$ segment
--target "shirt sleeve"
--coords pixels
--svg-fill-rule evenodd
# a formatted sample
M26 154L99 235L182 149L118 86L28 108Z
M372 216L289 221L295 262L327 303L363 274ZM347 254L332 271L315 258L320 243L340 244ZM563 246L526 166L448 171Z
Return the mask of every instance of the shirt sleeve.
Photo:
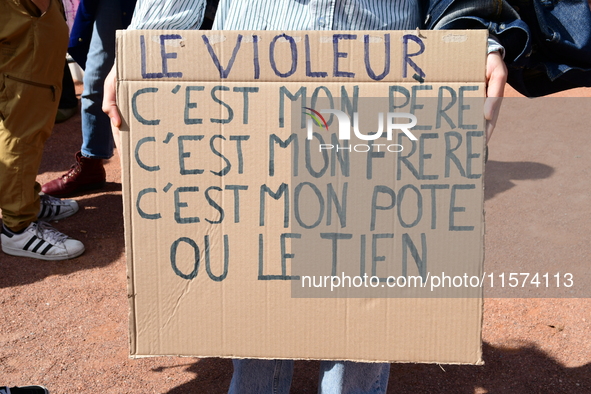
M497 52L498 51L501 55L504 60L505 54L505 50L497 38L491 35L489 35L488 42L488 48L487 53Z
M138 30L143 29L184 30L199 29L202 23L207 0L138 0L131 23L127 30Z

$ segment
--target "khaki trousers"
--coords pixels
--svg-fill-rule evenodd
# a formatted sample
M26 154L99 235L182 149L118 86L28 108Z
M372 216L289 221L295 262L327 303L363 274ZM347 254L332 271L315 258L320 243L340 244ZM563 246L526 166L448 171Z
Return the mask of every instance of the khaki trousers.
M40 16L38 10L30 0L1 0L0 5L0 207L4 224L14 231L20 231L36 220L39 210L39 196L40 186L36 181L46 139L50 136L53 126L61 92L61 83L68 38L68 29L64 19L62 6L60 0L52 0L46 13Z

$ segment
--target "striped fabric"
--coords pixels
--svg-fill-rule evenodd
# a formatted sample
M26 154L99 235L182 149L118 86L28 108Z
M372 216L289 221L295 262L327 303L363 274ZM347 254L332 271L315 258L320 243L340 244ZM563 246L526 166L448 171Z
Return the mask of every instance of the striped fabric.
M213 30L413 30L418 27L422 27L420 0L220 0L213 26ZM207 0L139 0L129 29L177 29L181 30L200 29ZM489 47L488 52L499 51L504 55L504 48L492 38L488 40Z
M421 22L419 5L416 0L397 1L379 0L315 0L305 1L283 0L221 0L212 29L222 30L385 30L414 29L420 26Z
M422 25L418 0L299 0L220 0L213 29L236 30L382 30L413 29ZM198 29L202 23L206 0L139 0L129 29Z
M414 29L421 25L420 8L417 0L313 0L305 1L283 0L220 0L213 29L223 30L381 30Z
M131 23L128 30L151 29L189 30L200 28L202 23L206 4L206 0L139 0L136 5Z

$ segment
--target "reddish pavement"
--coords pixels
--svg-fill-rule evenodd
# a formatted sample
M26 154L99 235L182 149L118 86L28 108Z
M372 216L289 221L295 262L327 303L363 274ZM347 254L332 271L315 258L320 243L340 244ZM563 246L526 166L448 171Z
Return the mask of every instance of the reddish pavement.
M497 275L501 273L572 273L578 290L571 294L566 287L550 294L553 298L486 298L484 311L484 366L392 365L390 393L591 393L591 303L588 292L591 287L587 266L591 261L591 198L591 134L590 130L591 98L565 98L558 101L511 98L505 100L502 114L490 145L489 161L486 167L486 217L487 223L485 271ZM74 216L55 224L58 229L85 242L87 250L80 258L63 262L45 262L13 257L0 253L0 385L44 384L53 394L92 393L224 393L227 389L231 373L230 360L163 357L140 359L128 359L126 279L119 162L116 157L107 163L108 185L104 190L77 198L82 210ZM45 182L66 171L81 143L79 115L55 127L53 135L47 144L38 181ZM317 361L297 362L292 393L316 393ZM581 89L560 96L591 96L591 90ZM498 292L495 296L505 297L508 293Z

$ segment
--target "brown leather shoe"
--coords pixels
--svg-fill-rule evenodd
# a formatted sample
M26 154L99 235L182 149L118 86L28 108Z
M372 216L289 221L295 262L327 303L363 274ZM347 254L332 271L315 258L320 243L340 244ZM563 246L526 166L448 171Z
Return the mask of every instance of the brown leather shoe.
M87 158L81 155L81 151L75 154L76 162L67 173L47 183L42 186L42 192L55 197L64 197L86 191L97 189L104 187L106 180L106 173L101 159L91 158Z

